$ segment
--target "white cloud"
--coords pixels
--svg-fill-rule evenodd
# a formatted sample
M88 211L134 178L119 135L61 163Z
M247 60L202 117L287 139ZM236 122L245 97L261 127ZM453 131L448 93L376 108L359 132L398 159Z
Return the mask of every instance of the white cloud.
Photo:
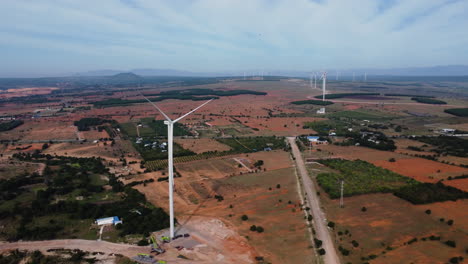
M53 57L55 50L65 51L69 54L62 63L69 63L71 58L78 57L89 60L96 68L109 67L124 69L136 67L174 68L201 71L229 70L243 68L282 68L302 70L324 68L418 66L441 64L459 64L468 61L468 33L468 1L412 0L356 0L352 1L334 0L318 2L307 0L251 0L247 1L229 0L176 0L172 1L156 0L76 0L7 0L2 2L0 13L0 45L14 51L21 52L27 50L32 54L47 50ZM10 66L0 63L0 70Z

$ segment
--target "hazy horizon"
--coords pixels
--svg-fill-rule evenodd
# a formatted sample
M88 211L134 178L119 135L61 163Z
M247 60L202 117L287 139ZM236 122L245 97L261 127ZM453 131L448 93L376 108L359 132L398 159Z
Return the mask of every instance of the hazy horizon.
M433 0L405 1L390 0L342 1L335 0L325 1L250 1L246 2L205 0L193 1L108 0L98 1L61 1L43 0L31 1L18 0L2 2L0 32L0 77L53 76L106 69L125 70L148 68L153 69L171 69L194 72L228 72L257 69L261 70L306 71L322 69L335 69L431 67L438 65L466 65L468 61L468 35L466 31L468 24L468 1L437 1Z

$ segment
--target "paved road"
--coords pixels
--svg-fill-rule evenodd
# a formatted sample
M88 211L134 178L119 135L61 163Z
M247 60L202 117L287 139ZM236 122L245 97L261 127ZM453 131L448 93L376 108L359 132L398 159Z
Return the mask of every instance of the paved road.
M325 249L326 253L324 257L324 262L327 264L336 264L340 263L340 260L335 249L332 238L328 230L327 224L324 212L322 211L317 193L315 186L310 178L306 169L304 161L297 145L295 141L295 137L288 137L288 140L292 149L292 153L295 158L298 172L301 177L302 183L302 187L306 193L307 200L313 216L314 220L314 226L316 233L316 237L324 242L322 246Z

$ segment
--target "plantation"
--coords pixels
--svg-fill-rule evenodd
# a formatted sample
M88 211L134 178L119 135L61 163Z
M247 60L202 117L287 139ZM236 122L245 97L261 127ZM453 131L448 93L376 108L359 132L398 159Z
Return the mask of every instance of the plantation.
M335 94L327 94L325 95L325 99L335 99L348 97L359 96L379 95L381 94L377 93L337 93ZM322 95L317 95L319 96L315 96L315 98L320 99L322 99Z
M247 138L239 138L217 139L218 141L231 147L231 150L225 151L211 151L198 154L193 153L191 154L175 156L174 163L180 163L193 161L207 159L240 153L247 153L259 151L263 151L265 148L278 149L285 147L284 139L280 137L249 137ZM167 153L162 153L165 154L164 159L156 160L150 160L145 163L145 167L150 170L157 170L162 169L167 167Z
M381 112L377 113L368 112L364 111L341 111L339 112L333 113L328 115L328 117L337 118L343 118L361 120L365 120L382 121L390 119L394 117L393 115L386 114Z
M352 161L340 159L330 159L326 160L317 161L333 169L340 171L340 173L320 173L317 177L318 184L329 194L332 199L340 197L340 192L339 183L342 178L344 181L344 196L349 196L361 194L383 192L391 192L399 188L408 184L415 184L416 181L393 172L389 170L374 166L373 164L360 160Z
M333 120L329 120L314 122L309 122L305 124L304 128L310 128L317 132L319 136L328 136L330 131L330 130L334 130L337 136L348 136L354 133L350 133L347 128L347 124L343 121L337 120L331 119Z
M111 120L107 120L99 118L83 118L79 120L74 122L74 125L77 126L78 130L81 131L89 131L90 129L90 127L101 125L105 123L115 123L115 121Z
M414 97L410 99L412 100L420 103L429 104L448 104L444 101L430 98L417 97Z
M225 91L223 90L201 89L189 89L187 90L181 90L167 91L155 94L145 94L145 96L157 96L148 98L153 102L157 102L166 100L171 99L182 100L203 101L213 99L218 99L222 96L233 96L245 94L260 95L265 95L268 93L246 90L229 90ZM105 100L93 102L94 106L101 107L126 106L139 103L145 103L148 101L144 99L129 100L115 99L109 99Z
M193 95L197 96L204 95L227 96L233 96L245 94L258 95L264 95L268 94L266 92L262 92L247 90L220 90L206 89L199 88L195 89L179 90L169 91L165 91L158 94L150 94L150 96L160 96L177 95L182 96Z
M439 154L444 155L450 155L462 157L468 157L468 152L466 151L468 148L468 140L462 138L449 136L429 137L421 136L423 137L416 137L412 139L432 145L437 147L432 150Z
M244 153L260 151L264 150L265 148L276 149L284 148L285 146L284 137L279 137L272 136L270 137L253 137L231 138L217 139L218 141L231 147L232 150L229 152L240 153Z
M140 124L143 125L139 127L140 136L144 138L147 137L167 137L167 125L165 125L163 120L156 120L152 118L143 118L137 123L122 123L118 125L122 130L128 137L133 138L138 136L136 126ZM174 136L186 136L191 134L184 125L179 123L175 123L173 130Z
M308 104L317 105L330 105L334 103L330 101L311 100L302 100L300 101L295 101L291 102L291 104L300 105Z
M468 198L468 193L455 188L450 186L447 186L440 182L436 183L422 183L414 184L402 187L398 189L394 192L394 195L401 198L406 200L414 204L424 204L436 202L449 201L447 200L454 201L458 199L463 199Z
M4 131L8 131L13 129L23 124L24 122L21 120L12 120L12 121L1 123L0 124L0 132Z
M137 144L135 143L133 144L135 148L140 154L145 161L156 160L167 159L168 155L167 150L159 147L152 147L152 145L145 147L144 143L140 144ZM173 149L173 156L176 157L186 156L191 155L195 155L195 153L189 150L185 149L178 144L174 142Z
M391 93L387 93L383 95L388 96L405 97L411 97L428 98L434 98L434 96L426 96L410 94Z
M444 112L457 116L464 117L468 117L468 108L452 108L450 109L445 109Z

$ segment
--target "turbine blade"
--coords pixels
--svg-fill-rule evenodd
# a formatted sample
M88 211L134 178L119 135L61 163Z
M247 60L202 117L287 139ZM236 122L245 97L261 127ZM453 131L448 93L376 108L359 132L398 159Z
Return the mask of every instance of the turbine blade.
M209 100L197 107L191 111L185 114L178 118L173 121L174 123L179 121L180 120L184 118L197 110L207 104L213 100L215 99L211 99Z
M171 121L171 120L159 107L145 96L140 92L141 96L145 97L143 98L145 99L151 104L163 115L166 120Z

